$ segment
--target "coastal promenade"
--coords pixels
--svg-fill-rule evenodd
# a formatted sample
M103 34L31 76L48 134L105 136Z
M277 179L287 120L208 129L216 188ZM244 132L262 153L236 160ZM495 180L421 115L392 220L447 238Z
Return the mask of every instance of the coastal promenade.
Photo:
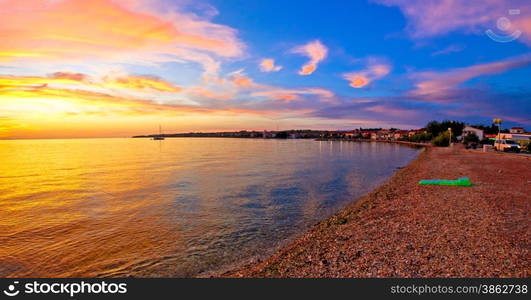
M304 235L272 256L235 269L222 275L226 277L530 277L531 173L531 160L524 157L467 151L459 147L445 148L427 147L419 157L397 173L386 183L329 219L317 224ZM474 185L470 187L448 186L418 186L419 179L454 179L459 177L469 177Z

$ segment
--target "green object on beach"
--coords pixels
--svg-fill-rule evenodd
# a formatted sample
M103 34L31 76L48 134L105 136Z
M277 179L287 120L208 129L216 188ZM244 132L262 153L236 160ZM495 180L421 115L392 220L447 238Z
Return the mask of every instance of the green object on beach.
M419 183L421 185L437 185L458 186L470 186L472 185L469 178L467 177L464 177L454 180L435 179L429 180L420 180Z

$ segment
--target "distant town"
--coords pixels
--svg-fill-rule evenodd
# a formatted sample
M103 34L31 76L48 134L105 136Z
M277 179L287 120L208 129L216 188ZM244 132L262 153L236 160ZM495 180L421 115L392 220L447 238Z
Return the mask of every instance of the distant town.
M179 137L207 137L240 138L290 139L362 139L385 140L399 140L416 134L423 131L424 129L403 130L391 128L392 129L373 128L361 129L332 131L326 130L301 130L263 131L248 131L246 130L230 132L194 132L184 133L162 134L140 135L132 138L150 138L162 136L166 138Z
M495 140L503 139L514 140L526 149L531 139L531 132L527 132L523 127L514 127L502 129L501 124L481 125L468 125L462 122L454 121L442 121L444 122L431 121L423 128L406 130L402 129L392 128L387 129L381 128L360 128L352 130L339 130L335 131L325 130L288 130L270 131L266 130L260 131L255 130L251 131L244 130L240 131L212 132L166 133L133 136L133 138L168 138L191 137L236 138L288 139L344 140L394 141L404 141L418 143L431 143L437 146L446 146L451 142L462 142L475 145L494 144Z

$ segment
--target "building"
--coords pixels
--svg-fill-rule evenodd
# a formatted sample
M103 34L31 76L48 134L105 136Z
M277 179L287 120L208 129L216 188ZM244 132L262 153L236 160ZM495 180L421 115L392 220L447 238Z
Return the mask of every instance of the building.
M510 133L513 134L521 134L525 133L525 131L523 127L513 127L510 129Z
M393 134L393 140L401 140L405 138L409 135L409 131L407 130L395 130Z
M361 137L361 133L359 131L355 130L348 132L345 133L345 138L350 139L360 138Z
M484 137L484 131L480 129L469 126L465 126L462 132L462 136L464 137L468 135L474 133L477 137L478 135L479 140L482 140Z
M500 135L500 139L511 139L511 140L524 142L531 141L531 134L519 134L505 133L501 133Z
M364 131L360 134L362 134L362 138L368 139L371 138L373 133L375 134L374 132L370 131Z

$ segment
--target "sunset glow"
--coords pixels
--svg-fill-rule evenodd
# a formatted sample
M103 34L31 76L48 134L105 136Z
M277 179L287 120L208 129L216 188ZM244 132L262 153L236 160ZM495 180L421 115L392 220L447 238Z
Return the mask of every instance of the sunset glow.
M426 1L374 0L352 4L333 2L318 8L304 2L295 3L238 1L241 6L218 1L116 0L0 0L0 138L46 138L127 136L156 132L159 125L169 132L231 130L270 130L275 128L348 129L366 126L410 128L421 126L431 119L451 118L457 115L467 122L486 122L494 116L502 118L510 125L531 125L531 102L528 95L530 65L531 5L525 1L481 1L470 3L463 1L443 1L430 5ZM504 44L493 41L483 33L488 28L496 29L496 20L512 8L520 8L520 15L510 16L513 26L523 32L522 38ZM419 15L419 11L453 11L447 17ZM363 11L384 16L378 22L361 16ZM310 6L293 15L292 7ZM260 29L252 22L252 18L260 19Z

